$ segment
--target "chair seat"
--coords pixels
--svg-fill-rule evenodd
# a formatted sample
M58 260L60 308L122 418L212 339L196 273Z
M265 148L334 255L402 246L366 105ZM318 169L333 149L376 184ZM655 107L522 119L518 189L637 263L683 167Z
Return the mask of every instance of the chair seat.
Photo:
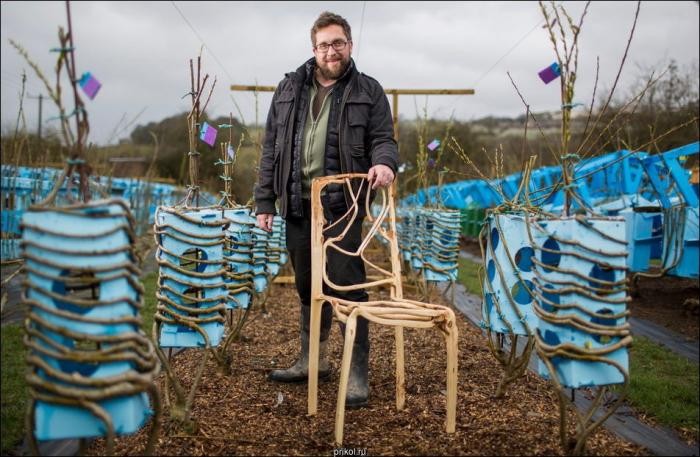
M353 302L328 296L324 296L326 300L332 304L338 318L344 321L355 309L359 309L359 314L371 321L387 325L407 327L425 327L419 323L429 322L431 327L448 321L453 312L446 306L424 303L403 299L361 302Z

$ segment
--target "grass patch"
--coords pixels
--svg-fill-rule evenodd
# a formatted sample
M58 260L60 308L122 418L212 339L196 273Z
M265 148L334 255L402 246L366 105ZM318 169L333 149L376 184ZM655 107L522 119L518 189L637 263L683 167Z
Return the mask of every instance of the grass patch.
M22 341L24 333L24 328L18 324L8 325L1 326L0 337L2 345L1 354L1 388L2 398L0 412L2 428L0 433L1 449L2 455L9 455L21 443L24 432L24 417L26 408L27 394L25 379L25 349Z
M699 428L699 370L696 364L674 353L668 349L643 337L635 336L630 352L630 390L627 401L637 409L654 417L661 423L670 427L689 430L697 435Z
M459 259L458 282L465 286L467 292L476 295L481 296L482 292L481 285L479 279L478 269L481 268L481 265L470 260L460 257Z
M150 337L152 333L152 328L157 304L156 293L158 275L158 271L154 271L141 278L142 283L145 289L143 303L143 307L141 311L141 315L143 320L142 327L145 334Z

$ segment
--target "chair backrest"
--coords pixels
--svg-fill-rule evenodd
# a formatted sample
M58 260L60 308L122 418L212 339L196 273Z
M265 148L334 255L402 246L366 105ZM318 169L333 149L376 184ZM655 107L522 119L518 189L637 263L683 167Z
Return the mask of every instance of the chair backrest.
M313 179L311 191L312 236L312 298L321 295L324 284L338 291L346 291L389 285L391 299L403 299L401 280L401 267L397 237L394 198L395 189L393 184L388 188L380 188L375 192L379 210L374 210L374 216L370 210L370 185L366 174L341 174ZM358 284L342 286L335 284L329 279L325 266L329 248L347 255L361 257L368 268L368 272L376 272L379 278ZM351 206L346 213L334 221L326 221L321 200L322 189L331 184L342 184L351 198ZM338 245L359 216L361 203L365 205L365 211L371 224L356 251L352 252L345 250ZM363 254L374 236L379 236L386 241L390 251L390 266L388 270L377 265ZM325 237L323 233L340 224L345 224L339 235ZM360 201L363 192L365 196L364 201Z

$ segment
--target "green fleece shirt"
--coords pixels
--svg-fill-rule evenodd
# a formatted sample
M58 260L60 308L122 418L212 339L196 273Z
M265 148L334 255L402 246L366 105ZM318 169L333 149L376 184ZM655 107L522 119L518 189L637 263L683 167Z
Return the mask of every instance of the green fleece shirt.
M325 90L322 88L321 92L325 92L318 115L314 116L314 111L318 111L318 104L314 110L314 103L319 91L318 84L314 77L314 81L310 90L308 115L304 130L301 162L302 180L302 198L310 198L311 190L311 183L313 179L324 175L325 161L325 154L327 135L327 130L330 108L331 99L329 96L333 89Z

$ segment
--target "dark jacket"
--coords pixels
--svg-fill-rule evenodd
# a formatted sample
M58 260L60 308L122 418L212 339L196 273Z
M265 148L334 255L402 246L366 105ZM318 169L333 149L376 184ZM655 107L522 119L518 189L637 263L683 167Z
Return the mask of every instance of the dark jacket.
M388 166L396 173L398 162L398 149L393 136L393 125L388 101L380 84L372 78L357 71L352 59L346 73L339 79L334 88L326 142L324 175L356 172L365 174L373 165L382 164ZM302 216L300 158L304 125L308 115L309 100L308 95L316 64L313 57L282 80L275 91L267 119L262 155L260 160L258 182L255 190L256 212L260 214L276 214L275 201L280 198L279 212L282 217ZM341 212L348 208L350 200L347 190L340 186L328 186L324 204L334 212Z

